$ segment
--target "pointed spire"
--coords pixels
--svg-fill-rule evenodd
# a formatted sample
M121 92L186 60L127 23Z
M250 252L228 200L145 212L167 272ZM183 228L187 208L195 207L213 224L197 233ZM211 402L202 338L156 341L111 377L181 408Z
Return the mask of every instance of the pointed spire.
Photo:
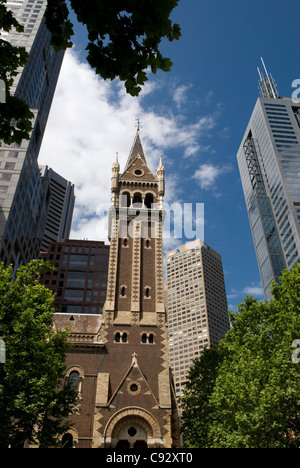
M162 162L162 157L160 157L160 163L157 169L156 175L158 182L158 191L160 198L160 202L162 208L162 199L165 193L165 168Z
M138 156L140 156L145 163L148 164L147 163L146 159L141 140L140 135L139 129L138 129L133 146L130 153L124 172L128 169Z
M115 162L114 162L112 167L114 172L115 169L116 170L119 172L120 168L120 166L118 158L118 153L116 153L116 158Z
M160 163L158 167L158 170L163 169L164 169L163 163L162 160L162 155L160 158Z

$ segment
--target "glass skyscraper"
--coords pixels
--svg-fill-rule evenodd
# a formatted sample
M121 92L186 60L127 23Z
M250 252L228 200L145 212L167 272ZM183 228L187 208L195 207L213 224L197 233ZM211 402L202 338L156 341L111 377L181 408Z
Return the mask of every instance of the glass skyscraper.
M258 99L237 155L244 193L258 262L261 278L266 299L271 300L270 288L272 281L277 281L283 269L291 269L300 259L300 103L296 103L290 98L279 98L273 78L266 71L267 77L261 77L262 97Z
M28 62L15 79L12 91L14 95L26 101L34 115L33 129L30 140L8 146L2 143L0 147L0 258L6 265L12 264L16 267L34 258L38 258L45 227L50 194L48 181L41 178L37 161L63 59L64 52L56 53L50 45L50 34L45 25L44 15L48 0L8 0L7 5L17 19L24 27L24 33L11 32L7 33L0 30L0 38L16 46L23 46L29 54Z

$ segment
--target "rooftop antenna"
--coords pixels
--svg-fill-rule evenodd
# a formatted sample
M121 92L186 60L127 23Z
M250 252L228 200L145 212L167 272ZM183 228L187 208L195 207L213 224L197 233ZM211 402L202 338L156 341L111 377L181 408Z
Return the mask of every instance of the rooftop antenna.
M262 97L276 99L280 98L277 90L277 86L275 81L271 74L269 74L264 61L262 57L261 56L261 60L266 76L262 73L259 67L258 68L259 77L260 77L259 85Z

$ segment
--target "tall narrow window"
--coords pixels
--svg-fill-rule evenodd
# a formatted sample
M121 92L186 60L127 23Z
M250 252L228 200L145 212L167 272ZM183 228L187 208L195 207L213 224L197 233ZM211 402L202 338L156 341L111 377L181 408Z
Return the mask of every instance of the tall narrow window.
M129 193L127 192L125 192L120 195L120 203L121 207L126 208L126 207L130 207L131 202L131 198Z
M70 373L69 380L69 384L72 389L72 390L77 391L79 390L79 386L80 378L79 372L75 371L74 371Z
M150 298L150 288L147 287L145 290L145 296L146 298Z
M134 208L142 208L143 206L143 201L142 194L140 193L135 193L134 195L133 202Z
M145 198L145 206L149 209L151 209L153 206L153 194L149 193L148 193Z
M142 337L142 344L146 344L147 342L147 334L143 334Z
M126 295L126 288L124 285L121 289L121 297L125 297Z
M154 335L153 334L149 334L149 339L148 337L149 343L149 344L153 344L154 342Z

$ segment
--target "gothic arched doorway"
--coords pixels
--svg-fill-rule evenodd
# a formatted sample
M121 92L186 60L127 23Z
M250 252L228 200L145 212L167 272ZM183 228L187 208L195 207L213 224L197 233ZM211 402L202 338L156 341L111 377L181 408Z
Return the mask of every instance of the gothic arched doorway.
M105 432L105 448L131 448L142 449L154 446L161 438L161 434L159 426L155 418L149 413L144 410L136 408L128 408L117 413L112 417L107 426Z
M131 418L125 418L129 420L124 420L124 425L120 427L120 430L115 435L118 442L115 448L148 448L147 441L147 433L143 426L135 421L129 419Z

